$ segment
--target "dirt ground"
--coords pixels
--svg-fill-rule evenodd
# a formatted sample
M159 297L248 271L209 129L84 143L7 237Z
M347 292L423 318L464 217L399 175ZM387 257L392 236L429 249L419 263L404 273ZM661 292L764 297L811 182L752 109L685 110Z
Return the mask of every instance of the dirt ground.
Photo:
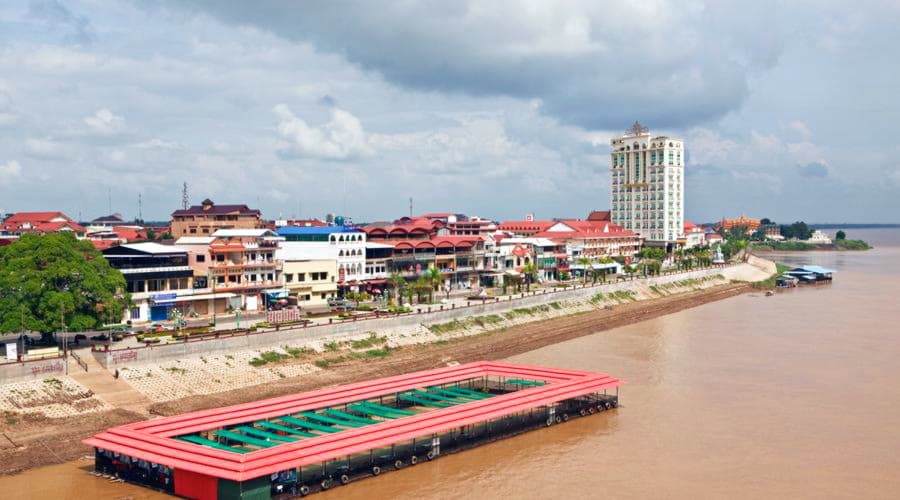
M352 360L332 365L321 371L258 386L248 387L211 395L197 396L150 405L150 414L165 416L252 401L331 386L443 366L451 362L465 362L502 359L574 338L650 319L751 291L750 284L733 283L700 290L649 300L623 304L594 311L520 325L473 336L449 340L445 343L412 346L393 350L390 356L377 359ZM62 419L32 418L0 419L0 431L3 435L0 445L0 474L12 474L33 467L65 462L92 453L91 449L81 444L80 440L113 426L142 420L141 414L119 409L106 412Z

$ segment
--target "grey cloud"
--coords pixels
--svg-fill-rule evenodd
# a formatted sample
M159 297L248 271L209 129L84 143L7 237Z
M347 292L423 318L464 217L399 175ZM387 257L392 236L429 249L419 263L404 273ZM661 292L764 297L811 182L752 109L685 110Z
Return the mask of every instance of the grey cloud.
M540 101L543 111L565 122L587 128L619 128L633 120L635 108L655 127L683 126L716 118L740 106L748 92L747 80L754 70L772 65L782 49L776 23L766 23L777 9L769 2L759 2L739 15L715 2L690 6L679 2L661 2L650 11L640 4L627 2L595 2L537 3L526 9L520 2L414 2L392 3L350 2L309 2L301 4L272 0L255 2L197 0L194 7L229 23L255 26L292 40L312 42L317 48L336 53L366 69L376 71L395 84L414 89L485 96L503 95Z
M828 168L824 163L815 162L802 166L798 167L798 174L807 178L826 178L829 174Z
M74 13L57 0L33 0L29 6L29 17L43 23L53 29L61 28L66 30L65 41L83 45L89 45L97 39L89 19Z

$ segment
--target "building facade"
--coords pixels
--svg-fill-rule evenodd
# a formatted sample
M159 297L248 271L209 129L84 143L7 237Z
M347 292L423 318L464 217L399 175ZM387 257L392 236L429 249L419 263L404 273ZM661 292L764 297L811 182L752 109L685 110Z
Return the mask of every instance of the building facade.
M644 239L657 244L674 244L682 235L684 220L684 165L685 157L683 141L665 136L652 136L647 129L636 123L622 136L611 139L612 148L610 168L612 184L610 217L613 223L638 234Z
M173 212L170 227L170 233L173 238L177 239L183 236L209 236L221 229L254 229L262 227L261 214L259 210L251 209L246 205L216 205L213 201L206 199L199 205Z
M190 302L183 299L193 295L193 272L190 266L187 251L178 247L147 242L114 246L102 251L105 259L125 276L126 290L130 295L134 304L123 320L138 323L154 321L165 321L171 318L173 309L177 309L185 316L190 315Z
M366 233L359 229L342 226L284 226L278 228L278 233L284 240L281 245L284 249L295 251L300 255L305 251L312 255L320 255L323 250L329 254L327 258L337 260L337 283L339 287L351 287L358 286L365 277L366 257Z
M283 262L283 282L289 296L302 308L324 308L328 306L328 301L337 297L338 264L329 248L306 248L295 246L280 248L276 253L276 258Z

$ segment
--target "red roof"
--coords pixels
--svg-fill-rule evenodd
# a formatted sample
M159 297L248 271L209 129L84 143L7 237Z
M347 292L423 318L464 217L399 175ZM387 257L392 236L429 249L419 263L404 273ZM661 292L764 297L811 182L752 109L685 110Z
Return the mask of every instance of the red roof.
M223 205L217 205L207 199L200 205L194 205L187 209L175 210L171 216L187 215L210 214L232 214L234 213L250 215L258 215L262 214L259 210L251 209L246 205L241 204Z
M574 231L543 231L533 235L533 237L548 238L557 240L562 239L585 239L608 238L621 238L625 237L634 238L639 238L639 235L622 227L608 222L596 221L572 220L565 220L559 222L574 229Z
M12 215L4 221L7 223L21 223L25 222L36 223L49 222L56 218L62 218L74 222L68 217L61 212L19 212Z
M125 240L129 243L146 239L146 230L139 230L131 227L123 226L114 226L111 231L115 232L119 238L121 238Z
M156 419L115 427L83 441L87 445L108 450L182 470L238 481L244 481L293 468L349 455L407 440L497 418L560 401L621 386L623 382L604 373L559 369L499 362L482 361L363 382L249 403ZM496 376L545 381L545 385L370 425L240 454L176 440L172 437L211 429L348 403L423 387L452 383L482 376Z
M90 240L91 244L98 250L102 250L116 246L120 244L120 242L116 240Z
M503 231L518 232L528 232L535 233L543 231L557 223L553 221L506 221L499 224L499 229Z

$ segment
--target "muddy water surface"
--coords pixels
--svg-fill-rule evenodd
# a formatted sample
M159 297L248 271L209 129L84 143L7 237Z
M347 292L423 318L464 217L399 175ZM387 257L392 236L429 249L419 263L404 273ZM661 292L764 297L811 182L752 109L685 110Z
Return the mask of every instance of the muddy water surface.
M868 239L880 247L865 253L808 253L774 256L779 261L820 264L838 270L834 285L788 291L769 298L761 294L744 295L653 320L588 336L513 357L511 361L608 372L626 380L620 409L512 438L315 496L322 499L439 498L537 498L658 497L900 498L900 230L850 231L850 237ZM144 488L112 483L86 474L89 462L75 462L0 479L3 498L161 498Z

